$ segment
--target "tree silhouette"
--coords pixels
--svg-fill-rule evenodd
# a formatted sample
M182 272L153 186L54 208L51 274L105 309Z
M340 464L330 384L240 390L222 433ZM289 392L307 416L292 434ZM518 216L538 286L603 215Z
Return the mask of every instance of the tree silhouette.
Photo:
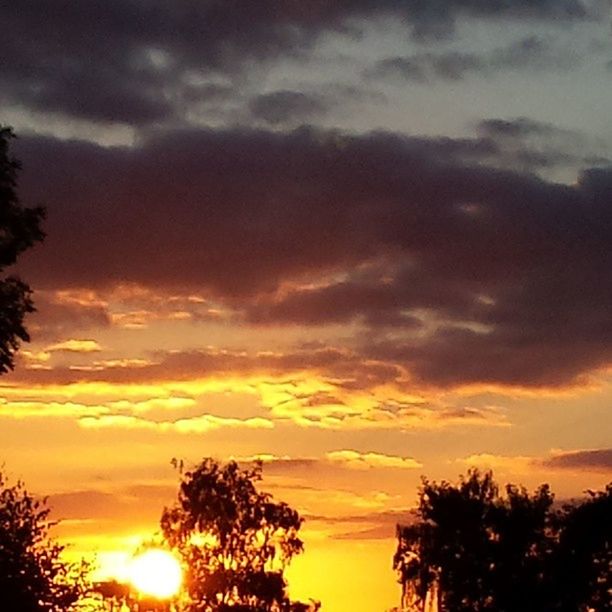
M284 503L274 502L270 494L257 491L256 484L261 478L262 465L258 462L252 469L241 469L235 461L222 465L210 458L206 458L194 469L182 474L177 504L164 510L161 522L163 535L170 547L178 551L186 566L187 603L181 608L191 612L206 612L230 610L234 612L301 611L312 609L309 605L291 602L287 595L284 571L293 556L302 552L303 544L298 535L302 520L297 512Z
M553 559L557 602L551 610L567 611L572 610L612 610L612 483L602 492L589 491L587 500L578 505L565 505L559 516L559 533L558 542Z
M398 547L394 557L394 565L402 585L404 609L425 611L433 598L441 612L484 611L511 612L612 610L610 596L612 561L611 542L612 486L603 493L593 493L585 503L566 506L559 512L552 509L553 497L547 485L542 485L532 496L523 488L508 484L502 497L491 472L472 470L455 485L431 482L424 478L420 491L415 522L397 529Z
M0 608L7 611L24 612L63 612L71 609L86 592L85 576L88 568L84 562L74 564L65 562L59 559L64 547L48 539L48 532L52 524L48 519L49 510L44 501L34 499L20 482L8 487L4 474L0 473Z
M21 164L10 155L9 146L14 134L10 128L0 126L0 271L14 264L20 254L38 241L42 240L44 236L40 226L44 213L43 208L22 208L16 191L17 181L17 174ZM0 281L0 374L14 367L14 354L18 349L21 341L29 341L29 336L24 326L24 316L34 310L30 287L17 277L10 276Z

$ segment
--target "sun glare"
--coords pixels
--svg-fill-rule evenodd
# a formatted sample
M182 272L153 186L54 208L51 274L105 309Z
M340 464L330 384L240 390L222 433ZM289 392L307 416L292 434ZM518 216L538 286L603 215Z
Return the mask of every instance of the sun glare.
M167 599L177 594L180 588L182 580L182 570L179 562L173 554L160 549L150 549L135 557L131 563L129 571L130 581L140 593L160 599Z

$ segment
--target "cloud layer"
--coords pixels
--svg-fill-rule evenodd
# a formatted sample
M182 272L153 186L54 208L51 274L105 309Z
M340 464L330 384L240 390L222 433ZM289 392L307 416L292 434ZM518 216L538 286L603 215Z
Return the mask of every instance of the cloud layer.
M448 38L452 34L457 20L464 18L559 22L587 19L591 14L593 2L578 0L493 0L486 2L471 0L440 0L434 3L425 3L418 0L338 0L332 3L312 2L302 6L291 0L263 0L246 6L243 2L211 0L152 0L144 3L133 0L93 0L85 4L51 0L42 4L37 0L24 0L0 7L0 18L7 33L0 42L0 55L4 60L0 69L0 102L97 122L117 122L140 126L179 118L186 107L195 108L215 101L219 92L219 79L231 79L256 66L291 57L304 57L323 35L333 33L358 34L368 22L390 17L402 25L415 40Z
M37 287L105 289L127 282L165 292L180 290L222 302L235 316L254 325L302 325L356 322L375 332L353 347L363 358L397 364L422 383L440 385L475 383L545 386L576 384L591 371L608 365L612 356L612 211L609 196L612 186L612 172L604 167L585 170L576 185L564 185L486 165L497 145L490 133L501 126L488 124L489 135L472 139L423 139L379 133L357 136L306 129L288 133L237 130L169 132L149 138L136 148L106 148L81 142L24 137L18 151L26 165L23 188L26 201L47 201L49 240L24 260L23 272Z

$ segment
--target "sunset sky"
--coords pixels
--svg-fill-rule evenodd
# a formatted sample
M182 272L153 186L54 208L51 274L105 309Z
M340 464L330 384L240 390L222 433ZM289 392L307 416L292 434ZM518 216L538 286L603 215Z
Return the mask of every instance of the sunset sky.
M395 524L407 518L421 477L453 480L471 466L494 468L497 480L534 487L547 481L561 500L612 481L612 32L608 0L217 0L21 0L0 5L0 123L13 126L19 137L12 149L23 165L18 189L24 206L45 205L47 240L21 257L17 271L32 286L38 312L28 319L33 342L22 347L14 372L0 378L0 459L9 475L49 498L60 536L79 554L97 552L102 571L117 573L142 538L155 532L162 507L173 502L179 478L169 463L174 456L190 464L206 456L264 461L264 488L303 514L306 551L289 572L292 595L322 599L324 612L374 612L400 603L392 567Z

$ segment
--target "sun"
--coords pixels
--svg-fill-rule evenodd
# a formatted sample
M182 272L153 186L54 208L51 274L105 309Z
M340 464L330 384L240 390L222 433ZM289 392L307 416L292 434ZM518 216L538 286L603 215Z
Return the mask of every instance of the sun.
M174 555L167 551L160 549L149 549L135 557L130 564L129 571L129 579L133 586L142 594L160 599L168 599L177 594L180 589L182 581L182 571L180 563Z

